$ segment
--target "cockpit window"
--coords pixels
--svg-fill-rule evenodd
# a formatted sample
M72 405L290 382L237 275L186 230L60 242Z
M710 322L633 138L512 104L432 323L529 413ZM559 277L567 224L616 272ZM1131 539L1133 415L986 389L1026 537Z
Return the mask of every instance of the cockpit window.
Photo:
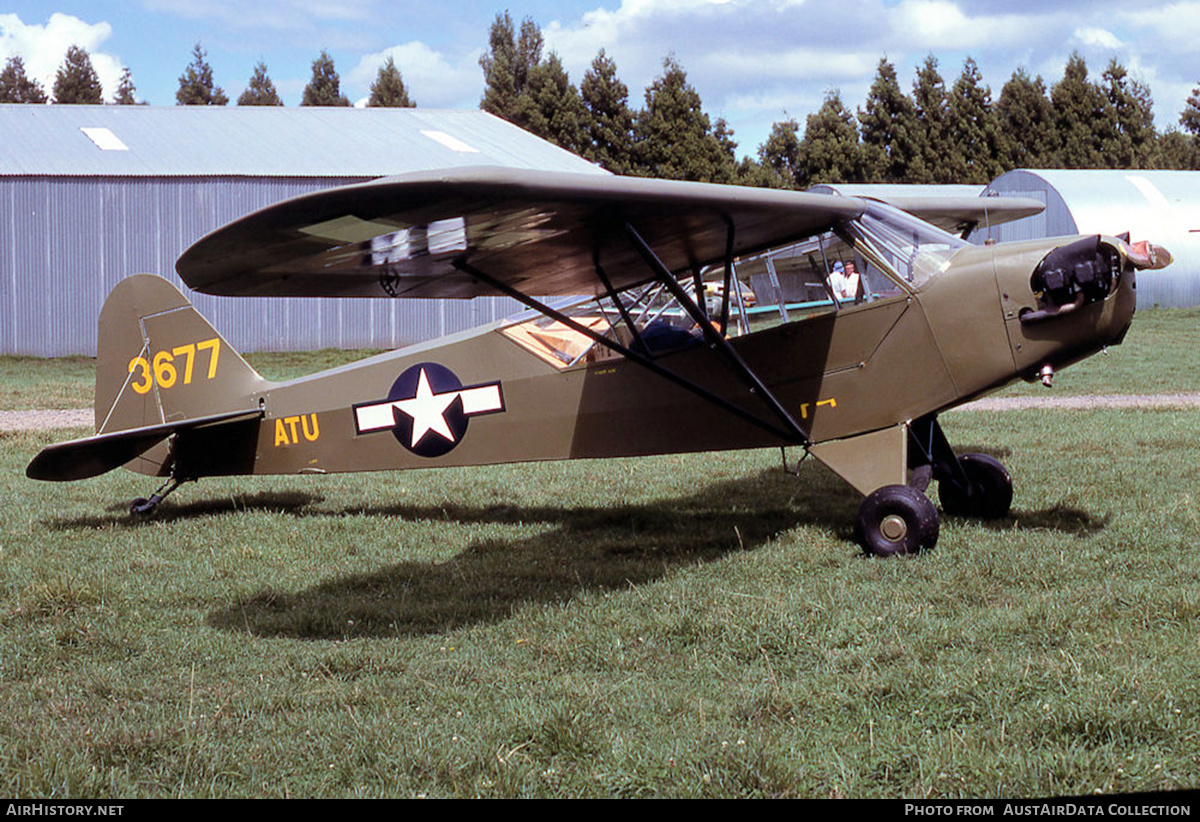
M905 283L915 289L947 268L951 257L960 249L968 245L965 241L895 208L881 203L869 201L867 210L861 217L847 225L847 231L854 237L856 246L864 255L876 258L876 262L887 267Z
M732 338L775 326L809 320L879 300L894 299L914 289L947 268L951 257L968 243L883 203L869 201L862 216L802 241L734 260L726 299L724 265L716 264L680 278L680 286L714 327ZM618 296L582 297L555 307L569 322L533 311L516 318L502 330L505 335L557 368L566 369L617 357L621 348L652 357L703 343L704 335L693 313L686 310L662 283L651 283L623 290ZM720 329L718 319L728 305L727 323Z

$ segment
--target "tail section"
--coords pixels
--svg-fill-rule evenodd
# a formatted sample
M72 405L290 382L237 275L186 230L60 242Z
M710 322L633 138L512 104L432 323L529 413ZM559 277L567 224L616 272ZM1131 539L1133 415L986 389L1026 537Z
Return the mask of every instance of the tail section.
M192 306L185 296L167 280L153 275L135 275L120 282L108 296L100 315L95 400L95 418L97 434L172 423L244 409L257 403L256 395L266 382Z
M255 445L262 414L260 398L268 385L167 280L151 275L135 275L120 282L109 295L100 314L95 413L97 435L45 447L28 466L26 473L30 478L53 481L73 480L96 476L121 465L144 474L170 477L169 483L149 500L135 500L132 510L141 514L150 510L181 481L214 474L247 472L255 463Z
M121 280L108 297L100 314L95 399L96 434L107 438L105 447L91 446L107 468L126 448L138 451L120 463L140 473L163 476L179 468L180 448L190 437L177 437L173 448L171 436L255 409L266 382L193 307L186 297L170 282L158 276L143 274Z

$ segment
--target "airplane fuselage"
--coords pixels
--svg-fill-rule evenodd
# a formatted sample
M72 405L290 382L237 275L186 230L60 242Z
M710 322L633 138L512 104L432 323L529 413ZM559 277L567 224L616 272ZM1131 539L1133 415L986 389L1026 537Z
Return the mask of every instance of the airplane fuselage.
M787 442L620 357L560 367L532 354L505 332L503 323L450 338L402 349L299 380L263 385L243 405L262 407L263 419L243 422L244 434L235 447L189 448L183 468L191 476L232 473L281 474L401 469L524 461L612 457L772 446ZM1039 307L1029 279L1041 258L1072 238L1007 246L968 247L959 251L949 269L920 289L769 328L731 340L735 350L778 399L813 443L853 437L944 410L1022 378L1031 379L1045 364L1057 369L1121 340L1134 309L1133 271L1122 271L1107 297L1041 324L1024 325L1021 316ZM751 413L765 413L760 401L702 343L659 357L658 362L697 386L735 402Z

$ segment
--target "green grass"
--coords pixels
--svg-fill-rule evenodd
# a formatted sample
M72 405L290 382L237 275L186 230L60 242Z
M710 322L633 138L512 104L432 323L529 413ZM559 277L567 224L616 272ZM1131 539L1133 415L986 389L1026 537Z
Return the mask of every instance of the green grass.
M945 518L937 550L915 558L864 559L849 536L858 497L812 459L787 476L775 451L302 478L212 479L183 487L149 520L130 519L126 502L151 490L154 481L122 471L80 483L44 484L24 479L24 464L57 433L0 433L0 794L16 797L536 796L541 797L1031 797L1200 787L1200 497L1200 411L957 412L942 419L953 445L1000 456L1016 479L1013 514L995 524ZM1085 379L1089 362L1064 373L1099 391L1189 390L1192 312L1145 312L1103 370ZM309 365L301 356L278 366L295 374ZM1143 347L1143 363L1116 366Z
M780 472L776 451L314 478L208 480L178 491L151 521L130 520L124 502L148 489L147 479L121 472L75 485L36 484L20 476L24 462L50 436L6 434L0 483L0 699L0 792L16 797L253 796L1036 796L1190 788L1200 785L1200 686L1194 672L1200 633L1200 510L1192 494L1200 476L1199 412L959 413L946 418L955 445L998 453L1018 480L1013 516L995 524L946 519L938 548L926 556L889 562L861 558L848 533L858 499L811 460L796 479Z
M1200 382L1195 378L1200 372L1200 308L1142 310L1135 315L1131 328L1122 344L1065 369L1055 376L1053 393L1074 395L1136 393L1178 393L1200 391ZM1006 390L1011 394L1036 395L1051 394L1038 382L1030 384L1020 383Z

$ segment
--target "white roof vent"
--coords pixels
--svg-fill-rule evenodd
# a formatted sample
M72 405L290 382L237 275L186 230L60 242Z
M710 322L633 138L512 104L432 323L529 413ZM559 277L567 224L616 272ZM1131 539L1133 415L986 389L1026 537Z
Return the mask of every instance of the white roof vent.
M110 129L103 127L81 127L80 130L86 136L100 149L106 151L128 151L129 147L120 140Z
M476 148L443 131L435 130L421 130L422 134L447 148L459 153L479 153Z

